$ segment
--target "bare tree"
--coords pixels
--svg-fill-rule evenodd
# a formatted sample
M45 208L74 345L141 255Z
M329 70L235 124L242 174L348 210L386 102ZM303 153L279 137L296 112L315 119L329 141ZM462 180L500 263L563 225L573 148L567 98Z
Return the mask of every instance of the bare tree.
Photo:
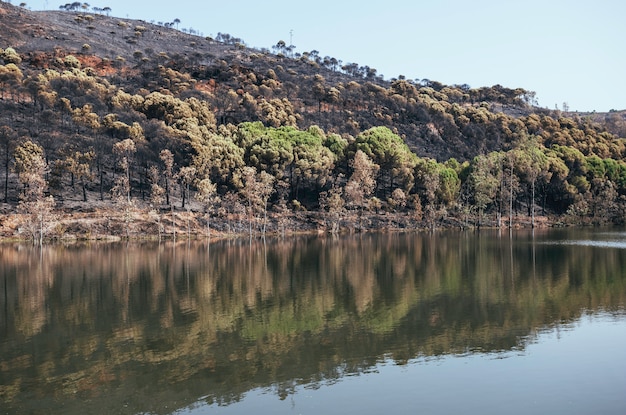
M335 184L330 188L330 190L320 193L320 197L319 202L321 210L326 212L327 222L330 228L332 234L337 234L339 230L339 223L345 211L345 202L342 196L343 191L341 187Z
M196 175L196 171L195 167L181 167L178 174L181 182L182 192L182 206L184 209L186 204L187 216L187 228L188 240L190 237L190 228L191 212L190 193L191 185L193 182Z
M204 205L205 214L206 218L207 232L207 236L211 237L210 236L210 220L211 216L214 206L218 199L217 192L216 193L217 187L215 183L213 183L208 177L201 180L197 183L198 194L197 192L196 198Z
M120 157L119 163L119 167L123 170L124 174L118 177L112 191L113 197L116 202L122 209L124 215L124 219L126 236L130 237L130 226L132 222L132 215L134 207L134 203L131 199L131 187L130 164L130 160L136 151L135 142L131 139L127 139L117 143L113 147L113 152Z
M160 152L160 158L164 165L163 175L165 183L165 190L166 204L170 206L172 224L173 234L174 241L176 238L176 224L174 210L174 203L170 200L170 196L173 192L175 186L174 163L174 159L173 155L169 149L165 149Z
M130 168L132 155L136 152L136 145L132 139L127 139L116 143L113 147L113 153L120 157L119 166L123 171L123 175L117 178L113 191L115 197L126 197L129 204L131 203L131 170Z
M165 190L159 183L160 172L156 166L151 166L148 173L151 182L150 203L151 211L156 217L158 236L160 242L161 240L162 230L160 209L160 205L163 203L164 199Z
M271 175L264 171L258 174L255 167L244 167L242 174L243 187L241 191L247 202L250 238L253 233L252 228L253 220L256 219L256 212L263 214L262 228L261 229L263 235L265 234L267 222L267 209L269 198L274 191L273 185L275 178Z
M34 243L42 244L44 237L52 228L53 220L52 213L55 203L54 198L50 195L46 197L47 185L45 176L48 171L43 152L43 148L31 141L27 141L15 149L15 170L18 174L22 189L18 211L28 216L23 224L23 228L30 234Z

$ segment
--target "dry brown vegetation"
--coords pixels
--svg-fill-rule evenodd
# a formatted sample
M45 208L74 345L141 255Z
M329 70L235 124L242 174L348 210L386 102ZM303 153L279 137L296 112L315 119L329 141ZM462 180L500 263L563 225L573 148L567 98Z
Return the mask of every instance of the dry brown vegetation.
M33 12L0 2L0 149L4 178L2 234L7 237L21 235L29 222L16 209L31 187L17 168L16 151L41 157L46 162L36 180L43 180L41 196L55 198L54 215L30 210L31 217L47 218L47 236L80 237L215 234L259 234L273 232L432 228L439 226L537 226L543 221L565 223L623 223L626 199L625 113L593 114L562 113L534 107L534 93L520 88L444 85L432 80L384 79L372 68L321 56L316 51L296 53L279 41L273 51L248 49L242 40L221 33L215 40L185 33L171 27L81 11ZM162 156L164 150L172 154L169 167ZM32 200L38 210L48 206Z

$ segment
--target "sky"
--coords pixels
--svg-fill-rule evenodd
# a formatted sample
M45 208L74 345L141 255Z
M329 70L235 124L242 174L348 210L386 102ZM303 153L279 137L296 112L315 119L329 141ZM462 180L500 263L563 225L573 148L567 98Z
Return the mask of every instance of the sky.
M387 79L396 78L400 75L412 80L428 79L450 85L467 84L474 88L499 84L509 88L521 88L535 92L540 107L563 109L565 103L570 111L605 111L626 109L626 1L620 0L450 0L354 1L322 0L303 2L280 0L255 0L208 2L188 0L163 1L91 0L90 7L111 7L113 16L159 22L169 22L180 18L180 28L193 29L205 36L215 36L221 32L242 39L247 46L270 49L279 41L291 42L299 53L317 50L321 57L330 56L347 63L374 68ZM34 10L57 9L67 1L32 0L27 6Z

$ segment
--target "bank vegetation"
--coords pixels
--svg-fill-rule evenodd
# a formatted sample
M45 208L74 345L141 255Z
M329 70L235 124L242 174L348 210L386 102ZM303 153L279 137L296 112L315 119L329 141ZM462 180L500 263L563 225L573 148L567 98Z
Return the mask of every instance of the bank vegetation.
M249 49L242 40L221 34L214 40L168 26L81 12L33 12L1 2L0 89L0 147L2 216L0 226L3 237L26 237L39 242L49 238L178 237L283 234L302 231L332 233L390 229L429 229L452 226L462 228L605 224L623 224L626 210L625 113L614 111L603 116L537 108L533 91L496 86L479 88L399 77L386 80L370 67L321 56L317 51L298 53L280 41L272 51Z

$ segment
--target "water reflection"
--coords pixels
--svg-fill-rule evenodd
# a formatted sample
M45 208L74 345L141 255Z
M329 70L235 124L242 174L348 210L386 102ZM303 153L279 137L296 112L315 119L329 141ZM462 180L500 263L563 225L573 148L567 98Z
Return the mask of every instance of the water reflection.
M349 374L366 372L385 360L403 364L417 358L433 358L452 354L499 353L525 349L542 329L562 326L577 320L584 312L621 310L626 302L626 257L621 249L602 249L594 245L571 245L544 242L598 238L558 231L542 234L459 233L445 232L426 235L369 235L339 239L304 238L256 243L229 241L213 244L200 243L69 246L49 246L40 250L18 245L0 245L0 307L4 311L0 323L0 397L8 413L170 413L198 402L225 405L242 400L248 390L271 388L281 399L289 396L298 385L326 385Z

